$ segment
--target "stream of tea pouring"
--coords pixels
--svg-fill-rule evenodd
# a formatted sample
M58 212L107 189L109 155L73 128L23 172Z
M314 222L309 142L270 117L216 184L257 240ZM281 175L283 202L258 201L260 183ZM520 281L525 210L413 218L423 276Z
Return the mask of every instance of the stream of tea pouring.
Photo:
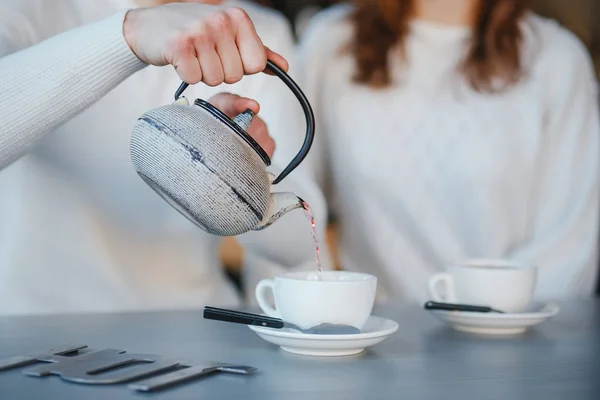
M320 246L318 237L316 229L316 226L314 214L309 204L304 201L303 200L302 205L305 214L311 226L311 231L312 237L315 247L316 256L317 276L317 280L322 280L322 271L323 273L322 265L320 257Z

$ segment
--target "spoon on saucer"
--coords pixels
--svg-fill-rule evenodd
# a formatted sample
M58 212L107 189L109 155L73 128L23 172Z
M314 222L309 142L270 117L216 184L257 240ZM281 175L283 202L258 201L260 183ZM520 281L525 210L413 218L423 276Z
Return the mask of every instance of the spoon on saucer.
M505 313L503 311L497 310L487 306L468 305L464 304L444 303L431 301L425 302L424 308L430 310L458 311L477 312L489 313L490 312L501 313Z
M341 324L322 323L306 329L278 318L271 317L250 313L205 306L203 315L205 319L209 319L248 325L253 325L278 329L287 328L293 329L305 334L326 334L333 335L356 334L360 334L360 329L353 326Z

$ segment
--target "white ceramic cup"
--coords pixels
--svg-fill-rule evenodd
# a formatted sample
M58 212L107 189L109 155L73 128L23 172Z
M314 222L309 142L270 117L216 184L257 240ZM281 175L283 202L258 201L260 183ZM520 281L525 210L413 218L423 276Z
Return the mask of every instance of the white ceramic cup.
M530 304L533 297L537 276L537 268L528 264L513 261L497 259L472 259L460 264L449 266L447 273L439 273L432 276L429 281L429 291L433 301L442 302L488 306L509 313L517 313L525 310ZM440 293L442 288L444 293Z
M330 323L350 325L362 329L371 314L375 299L377 283L377 279L374 275L345 271L322 271L320 280L318 280L316 271L305 271L289 273L270 279L262 279L256 287L255 293L258 304L265 313L270 316L280 318L287 322L293 323L303 328L308 328L321 323ZM273 292L275 302L275 306L271 305L267 298L269 290Z

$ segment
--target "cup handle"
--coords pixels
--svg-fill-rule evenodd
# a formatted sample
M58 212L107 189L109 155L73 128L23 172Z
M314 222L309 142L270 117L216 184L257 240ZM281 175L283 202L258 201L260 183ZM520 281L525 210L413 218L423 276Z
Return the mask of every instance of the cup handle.
M453 284L453 280L451 275L447 273L439 273L432 276L429 280L429 291L430 295L434 301L439 302L451 302L455 301L455 298ZM439 284L445 285L446 289L447 296L443 296L439 294L438 290Z
M257 285L255 291L255 295L257 302L260 307L268 316L272 317L281 318L279 313L275 308L270 305L266 298L267 291L269 290L274 293L274 283L273 279L262 279Z

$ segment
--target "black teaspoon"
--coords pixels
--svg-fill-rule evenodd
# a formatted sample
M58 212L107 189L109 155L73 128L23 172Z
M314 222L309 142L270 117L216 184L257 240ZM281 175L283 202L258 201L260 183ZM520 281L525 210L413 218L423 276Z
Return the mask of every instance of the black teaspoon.
M487 313L489 312L504 313L503 311L497 310L487 306L482 306L461 304L445 303L431 301L425 302L424 308L430 310L460 311L475 312L480 312Z
M291 323L283 321L282 319L244 312L206 306L203 315L205 319L209 319L242 324L260 326L279 329L284 328L290 328L306 334L329 334L333 335L354 334L358 334L362 332L354 326L347 325L324 323L305 329Z

